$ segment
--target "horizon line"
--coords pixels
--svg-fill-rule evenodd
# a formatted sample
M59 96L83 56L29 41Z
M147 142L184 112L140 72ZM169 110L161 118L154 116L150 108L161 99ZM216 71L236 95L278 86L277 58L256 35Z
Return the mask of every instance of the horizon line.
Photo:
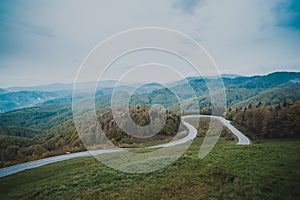
M274 71L266 73L252 74L248 75L244 74L226 73L224 73L217 75L197 76L189 76L185 77L185 79L190 78L200 78L200 77L205 79L206 78L214 79L213 77L228 75L243 77L265 76L275 73L282 73L287 72L296 73L300 73L300 69L299 71L295 70L274 70ZM66 85L69 84L73 84L76 82L48 82L50 83L45 83L30 85L25 85L19 86L21 85L7 86L1 86L0 89L8 90L14 88L33 87L37 87L48 86L58 84ZM100 82L113 81L117 81L121 83L123 84L121 85L134 84L140 84L144 82L121 82L115 79L104 79L106 80L101 80ZM86 81L82 82L78 82L83 84L86 83L92 83L97 82L99 81ZM170 83L182 80L184 79L179 79L177 80L173 80L165 82L166 83ZM156 81L152 82L147 83L147 84L152 83L157 83L155 82Z

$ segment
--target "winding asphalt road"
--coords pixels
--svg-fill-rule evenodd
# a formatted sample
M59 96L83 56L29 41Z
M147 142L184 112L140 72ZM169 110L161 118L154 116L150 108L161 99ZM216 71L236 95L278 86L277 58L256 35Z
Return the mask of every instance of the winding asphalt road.
M243 145L249 145L250 143L250 141L248 137L247 137L232 125L229 120L227 120L224 118L219 116L205 115L187 115L189 116L184 116L184 120L185 118L196 117L201 117L217 119L221 121L238 139L238 144Z
M129 150L122 148L117 148L115 149L109 149L95 150L73 153L56 156L42 159L28 162L8 167L0 169L0 177L8 176L9 175L28 169L36 168L44 165L53 163L70 159L80 157L110 153ZM169 147L184 143L188 141L192 140L197 136L197 131L195 127L188 123L184 121L184 119L194 117L208 117L217 119L221 121L225 126L231 130L234 135L239 139L238 144L250 145L249 139L233 126L231 125L229 121L221 117L216 116L204 115L189 115L182 117L183 123L189 130L189 134L185 137L175 141L172 141L168 143L149 147L147 148L152 148Z

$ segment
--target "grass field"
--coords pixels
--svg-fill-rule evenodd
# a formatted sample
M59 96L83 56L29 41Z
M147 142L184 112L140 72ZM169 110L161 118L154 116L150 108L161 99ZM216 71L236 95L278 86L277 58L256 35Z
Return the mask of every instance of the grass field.
M145 174L127 174L104 166L92 157L79 158L57 163L26 171L0 179L0 198L5 199L298 199L300 195L300 157L299 153L300 147L300 140L272 140L262 143L245 146L235 145L236 141L225 141L222 137L216 146L210 154L202 160L198 159L199 148L203 139L196 139L186 153L173 164L161 170Z

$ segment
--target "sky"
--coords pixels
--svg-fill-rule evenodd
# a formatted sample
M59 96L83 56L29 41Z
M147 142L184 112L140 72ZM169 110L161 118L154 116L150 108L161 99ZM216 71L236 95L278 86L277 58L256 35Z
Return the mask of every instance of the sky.
M0 88L15 86L24 86L46 84L58 82L66 83L74 81L80 65L92 49L98 44L110 36L126 30L143 27L159 27L171 29L181 32L190 36L203 46L217 65L220 73L245 75L264 74L276 71L300 71L300 0L250 0L246 1L236 0L176 0L172 1L150 0L111 1L85 0L47 0L43 1L35 0L5 0L0 2ZM128 67L132 66L129 59L120 64ZM108 74L104 79L116 79L113 75ZM193 76L193 73L185 72L184 76ZM154 52L147 58L152 58ZM142 74L140 80L145 79Z

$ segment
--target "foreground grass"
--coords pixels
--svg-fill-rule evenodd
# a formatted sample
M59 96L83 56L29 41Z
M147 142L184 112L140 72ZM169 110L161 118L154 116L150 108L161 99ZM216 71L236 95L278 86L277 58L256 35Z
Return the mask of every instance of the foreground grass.
M52 164L26 171L0 179L0 199L298 199L300 195L300 157L299 153L300 147L300 140L273 140L247 146L235 145L235 141L226 141L221 138L216 146L210 154L202 160L198 159L199 148L203 139L196 139L186 153L174 163L166 168L155 172L144 174L126 174L104 166L92 157L79 158Z

